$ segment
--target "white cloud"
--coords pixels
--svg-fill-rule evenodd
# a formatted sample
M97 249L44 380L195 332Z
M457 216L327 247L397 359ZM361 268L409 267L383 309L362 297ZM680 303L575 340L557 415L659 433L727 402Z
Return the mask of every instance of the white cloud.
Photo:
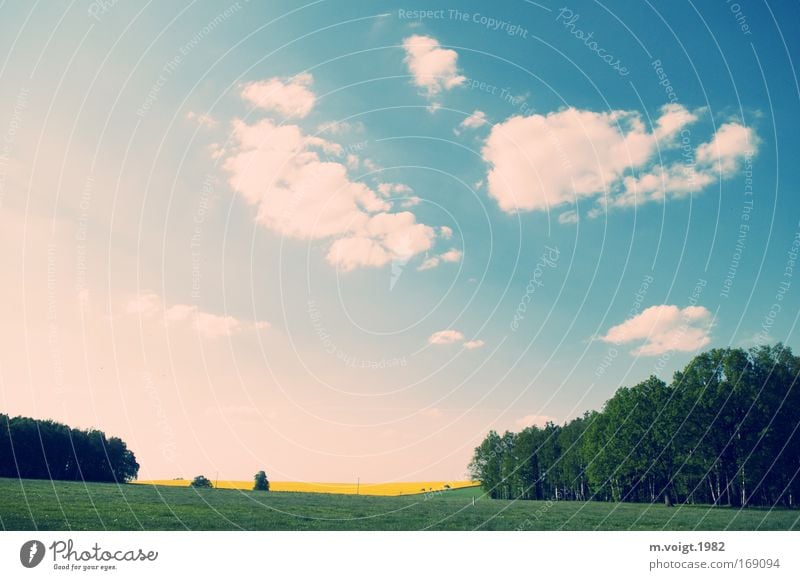
M485 112L476 109L471 115L466 118L460 123L458 128L453 131L457 136L462 130L475 129L485 125L488 123Z
M195 121L201 128L210 129L215 127L219 124L214 118L207 114L200 113L196 113L190 110L186 115L187 120Z
M479 339L475 340L466 341L463 345L465 349L472 350L480 348L484 346L485 342Z
M408 212L381 213L372 217L364 227L350 236L339 238L332 245L327 257L330 263L345 271L349 271L361 266L370 267L380 267L394 260L406 262L415 255L428 250L432 245L435 235L434 229L426 225L417 223L414 215Z
M457 64L458 55L454 50L442 48L437 40L429 36L413 35L403 40L403 47L406 52L405 61L412 75L416 85L424 89L429 97L433 97L442 91L451 89L464 83L467 79L458 73Z
M439 229L440 235L442 239L450 239L453 234L453 229L447 226L441 226Z
M455 263L460 261L463 255L461 251L456 249L450 249L444 253L426 258L417 269L419 271L423 271L435 268L442 262L451 263Z
M459 262L462 257L462 251L455 249L451 249L440 255L441 260L445 262L452 263Z
M360 132L364 130L364 126L362 122L358 121L354 122L340 121L333 121L335 122L324 123L317 126L317 132L322 133L327 133L331 135L338 135L352 131L356 131Z
M417 269L419 271L423 271L435 268L439 265L440 261L439 256L433 256L425 259L422 263Z
M257 222L282 235L302 239L334 239L327 255L328 262L346 271L361 267L380 267L393 260L406 259L430 249L436 236L433 228L417 222L414 214L407 212L388 213L392 205L364 184L350 179L345 164L321 159L319 152L338 152L342 146L324 139L305 135L300 127L293 125L275 125L270 119L264 119L251 126L239 120L234 122L235 151L225 159L223 166L229 173L229 184L248 202L257 206ZM378 188L382 195L412 191L405 184L383 184Z
M279 113L288 118L302 118L307 116L313 108L316 99L315 95L309 88L313 82L313 76L309 73L303 73L287 79L275 77L246 84L241 91L242 98L258 108Z
M655 356L672 351L692 352L709 344L712 316L706 308L699 306L689 306L682 309L673 305L658 305L647 308L639 314L612 328L600 339L606 342L616 344L622 344L638 341L644 341L642 345L633 350L633 354L649 356Z
M571 224L578 223L579 219L578 214L576 210L568 210L561 213L558 217L558 222L561 224Z
M731 122L722 125L716 133L711 141L698 147L696 154L698 163L710 165L714 171L720 173L724 177L730 177L738 171L742 160L748 155L753 155L758 143L758 139L752 128L746 127L737 123Z
M422 201L421 197L415 196L411 196L404 199L399 202L400 207L406 209L419 205Z
M202 338L213 339L237 334L246 328L265 329L269 327L268 323L263 321L251 323L243 321L229 315L218 315L202 311L195 305L177 304L167 307L156 293L146 291L127 301L126 312L130 314L137 315L144 319L159 320L168 327L176 327L187 326L193 328Z
M428 339L429 344L440 345L446 345L464 341L464 335L459 331L451 329L434 332Z
M544 115L514 116L493 126L482 150L483 158L490 166L487 178L488 192L505 212L545 211L586 198L596 199L599 207L589 212L589 217L596 217L606 202L612 207L627 207L639 202L657 201L698 191L715 181L719 174L728 178L737 170L746 151L755 149L758 140L752 130L735 123L723 125L710 143L701 144L696 151L697 167L683 161L658 163L655 154L667 155L678 146L678 136L685 127L697 121L699 115L676 104L663 106L651 132L647 130L640 114L635 111L614 111L602 113L570 108ZM567 212L562 223L573 223L573 215Z
M384 197L388 197L394 195L408 195L413 193L413 189L408 185L400 183L379 183L377 187L379 193Z

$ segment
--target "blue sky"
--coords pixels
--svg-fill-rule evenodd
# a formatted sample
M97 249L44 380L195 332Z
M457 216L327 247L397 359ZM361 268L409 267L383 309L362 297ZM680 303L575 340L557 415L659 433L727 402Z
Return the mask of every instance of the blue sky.
M551 419L559 423L600 405L618 388L657 374L667 379L702 349L781 341L796 348L797 286L792 263L800 221L797 198L798 85L795 70L797 8L789 4L647 3L617 9L594 3L462 3L457 14L445 3L275 2L142 6L120 3L2 4L0 24L0 205L6 244L0 359L0 409L103 429L126 438L143 465L142 477L176 477L218 471L233 480L263 468L276 480L463 479L472 448L490 428L515 430Z

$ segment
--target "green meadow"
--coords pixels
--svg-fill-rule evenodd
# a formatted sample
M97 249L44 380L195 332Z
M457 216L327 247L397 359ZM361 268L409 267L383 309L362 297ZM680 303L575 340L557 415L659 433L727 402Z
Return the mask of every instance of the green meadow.
M743 509L684 505L672 507L634 503L515 501L486 499L479 488L397 497L387 497L281 492L257 492L217 489L198 490L191 488L34 480L0 479L0 528L7 530L422 530L799 530L800 511L795 510Z

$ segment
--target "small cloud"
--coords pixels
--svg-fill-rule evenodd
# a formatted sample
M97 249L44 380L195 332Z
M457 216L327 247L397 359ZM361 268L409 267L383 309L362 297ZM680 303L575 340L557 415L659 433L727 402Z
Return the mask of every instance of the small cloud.
M417 269L419 271L423 271L427 270L432 269L438 266L440 262L439 256L434 256L425 259L422 263Z
M340 121L334 121L332 122L324 123L317 126L317 133L327 133L331 135L338 135L349 132L354 131L360 132L364 130L364 125L359 121L354 122Z
M216 127L219 123L214 118L207 114L202 114L189 111L186 116L187 120L193 121L197 123L200 127L206 129L210 129Z
M659 305L649 307L639 314L612 328L600 339L605 342L619 345L637 341L645 342L631 352L636 355L655 356L672 351L689 352L695 351L709 344L711 340L709 336L712 324L712 316L710 311L700 306L691 306L681 309L674 305Z
M472 350L480 348L484 346L486 343L482 340L477 339L479 340L473 340L465 342L464 343L463 345L465 349Z
M167 327L191 326L201 338L212 339L238 334L245 328L264 329L269 327L269 323L262 321L252 323L246 322L229 315L219 315L202 311L195 305L177 304L167 307L158 295L152 292L145 292L127 301L126 313L153 320L160 320Z
M408 185L400 183L379 183L377 187L379 193L384 197L388 197L392 195L408 195L413 193L413 189Z
M484 112L476 109L471 115L464 119L454 131L457 136L464 130L468 130L477 129L489 123Z
M558 217L558 222L561 224L573 224L578 223L579 220L577 210L569 210L561 213Z
M309 73L303 73L287 79L275 77L246 84L241 91L241 97L256 107L269 111L277 112L287 118L303 118L309 114L315 103L316 98L314 93L309 88L313 82L313 76Z
M447 239L445 240L452 238L453 232L453 231L450 227L446 226L441 226L439 229L440 237L443 239Z
M417 196L412 196L402 200L399 204L401 208L406 209L417 206L418 204L422 202L421 198Z
M445 262L452 263L459 262L462 257L462 251L455 249L451 249L446 252L440 255L441 260Z
M445 345L463 341L464 336L460 331L449 329L448 330L444 330L433 333L428 339L428 344Z
M417 269L419 271L423 271L435 268L442 263L454 263L460 261L462 257L462 251L455 249L450 249L448 251L438 255L426 258L423 262Z
M443 91L451 89L464 83L467 79L462 75L458 74L457 64L458 54L454 50L441 48L439 42L434 37L419 35L413 35L403 40L403 47L406 53L405 61L413 78L415 85L425 90L428 97L432 97Z

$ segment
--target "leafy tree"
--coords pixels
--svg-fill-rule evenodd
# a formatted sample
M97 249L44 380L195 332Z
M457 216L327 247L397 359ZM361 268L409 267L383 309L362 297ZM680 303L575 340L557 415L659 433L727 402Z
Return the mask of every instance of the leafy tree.
M213 488L212 482L207 478L203 475L198 475L191 482L190 486L194 488Z
M48 420L38 420L26 417L10 417L0 413L0 477L109 482L125 483L137 477L139 466L133 453L119 437L108 438L102 431L94 429L86 430L72 429L63 424Z
M706 503L739 506L797 506L800 490L800 412L800 359L782 344L749 349L715 349L696 356L669 384L653 376L632 387L621 387L604 405L602 410L589 412L561 426L549 423L542 428L534 426L501 436L492 430L477 448L468 467L473 478L480 481L490 497L503 499L600 500L677 503Z
M262 470L255 474L254 479L254 485L253 490L262 491L270 491L270 485L266 473Z

